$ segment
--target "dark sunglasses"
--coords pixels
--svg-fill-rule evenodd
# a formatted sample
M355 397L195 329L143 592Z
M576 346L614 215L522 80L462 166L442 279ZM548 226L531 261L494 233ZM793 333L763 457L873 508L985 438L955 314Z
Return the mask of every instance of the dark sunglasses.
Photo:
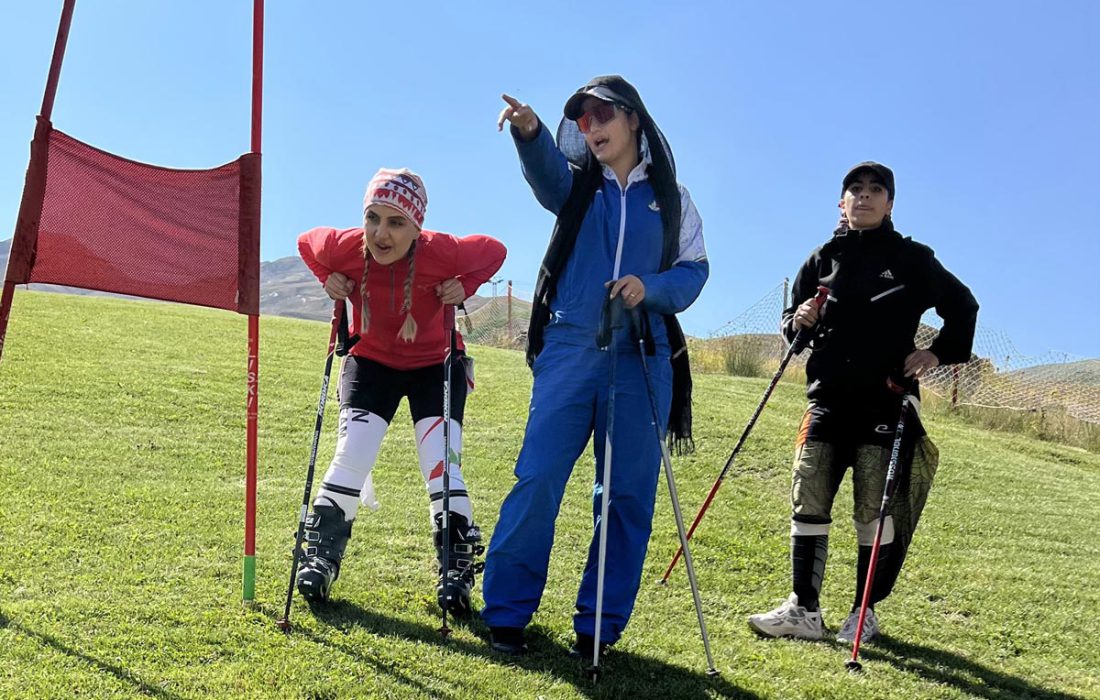
M614 118L617 108L629 114L630 110L613 103L601 103L592 109L584 112L581 116L577 118L576 122L581 133L587 133L590 131L594 121L599 124L606 124Z

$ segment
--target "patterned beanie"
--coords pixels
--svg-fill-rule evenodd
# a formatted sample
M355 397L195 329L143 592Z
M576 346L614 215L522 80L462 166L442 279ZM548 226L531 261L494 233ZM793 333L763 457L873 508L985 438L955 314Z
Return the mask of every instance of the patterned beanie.
M427 196L423 181L420 177L407 168L397 169L382 168L373 177L368 185L364 199L364 209L373 204L380 204L392 207L400 211L416 225L418 229L422 228L427 204Z

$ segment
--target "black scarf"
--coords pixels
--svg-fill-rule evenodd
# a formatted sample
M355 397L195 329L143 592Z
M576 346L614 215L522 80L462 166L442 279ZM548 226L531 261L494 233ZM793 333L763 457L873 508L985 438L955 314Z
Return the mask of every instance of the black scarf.
M585 146L582 151L566 152L573 175L571 191L557 218L537 279L526 346L527 363L531 366L543 347L543 332L550 319L550 306L556 292L557 282L574 248L585 215L603 181L602 167ZM671 150L645 108L635 88L619 76L603 76L595 79L577 92L583 92L594 86L607 86L620 97L623 104L638 115L641 129L649 145L651 163L647 169L647 176L654 190L664 229L664 241L660 271L669 269L679 254L681 202ZM673 374L672 398L667 437L670 448L681 454L693 452L691 399L692 381L685 337L675 314L663 315L670 345ZM564 119L558 130L558 148L569 135L563 132L576 124Z

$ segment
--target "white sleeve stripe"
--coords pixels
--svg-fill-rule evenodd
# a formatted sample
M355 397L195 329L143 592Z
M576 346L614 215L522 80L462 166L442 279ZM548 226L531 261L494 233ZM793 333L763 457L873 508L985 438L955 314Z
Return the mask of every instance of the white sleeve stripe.
M679 245L679 254L673 264L684 262L701 262L707 259L703 236L703 226L701 217L691 198L690 194L684 186L679 185L681 200L681 225Z

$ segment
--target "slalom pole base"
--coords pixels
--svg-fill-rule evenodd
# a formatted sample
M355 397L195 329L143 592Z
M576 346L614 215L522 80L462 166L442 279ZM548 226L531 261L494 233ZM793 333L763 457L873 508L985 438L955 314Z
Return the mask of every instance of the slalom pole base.
M444 625L437 630L441 636L445 639L451 634L452 630L448 626Z
M662 578L656 582L658 586L665 587L667 588L668 584L668 579L664 578Z
M717 677L721 675L721 672L716 668L708 668L705 674L709 677Z
M601 667L593 665L587 668L585 672L586 674L594 684L597 683L602 675L603 670Z
M861 663L856 660L852 659L845 662L845 667L850 673L854 674L858 674L862 672L863 668Z
M288 618L281 618L275 621L276 627L285 633L289 633L292 629L292 626Z

